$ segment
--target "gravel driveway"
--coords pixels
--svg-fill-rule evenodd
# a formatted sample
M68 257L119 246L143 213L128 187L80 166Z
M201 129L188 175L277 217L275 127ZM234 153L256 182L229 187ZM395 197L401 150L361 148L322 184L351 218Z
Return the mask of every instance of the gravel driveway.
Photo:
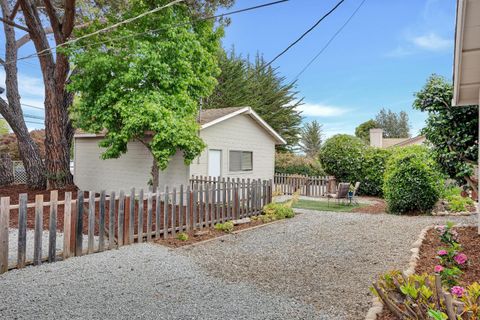
M432 217L405 217L351 213L327 213L299 210L304 213L294 218L192 247L174 250L150 244L134 245L111 251L72 259L66 261L13 271L0 276L0 319L44 319L59 318L80 319L331 319L363 319L371 298L367 287L377 275L393 267L402 268L408 263L412 243L424 226L448 219ZM449 219L473 224L476 217Z

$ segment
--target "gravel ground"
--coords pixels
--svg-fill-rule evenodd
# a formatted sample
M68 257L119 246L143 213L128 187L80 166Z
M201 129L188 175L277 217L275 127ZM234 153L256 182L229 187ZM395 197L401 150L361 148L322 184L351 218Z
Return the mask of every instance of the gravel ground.
M286 220L252 231L230 236L226 240L212 242L199 246L182 250L182 254L194 260L208 272L226 281L234 283L248 283L260 289L275 295L293 298L314 307L325 315L327 319L363 319L369 307L372 296L368 288L377 276L391 269L404 269L407 265L411 254L410 250L420 231L426 226L435 223L443 223L448 220L470 224L475 223L476 216L459 218L423 217L407 217L382 214L371 214L324 212L296 210L303 213L291 220Z
M0 319L65 319L303 319L362 319L371 299L367 287L377 275L393 267L402 268L409 261L411 244L425 225L448 220L440 217L405 217L351 213L327 213L298 210L304 212L295 218L187 248L172 249L150 244L134 245L106 252L9 272L0 276ZM475 217L464 217L449 220L473 222Z
M9 265L15 265L17 261L18 247L18 229L13 228L9 228L9 252L8 257ZM34 238L34 231L27 228L26 239L27 237L26 254L26 260L33 260ZM42 256L44 257L48 256L49 236L49 231L45 230L42 234ZM56 242L56 253L58 254L63 251L63 233L57 231ZM84 234L83 239L83 248L87 248L88 244L88 236ZM99 247L98 246L98 237L94 237L95 239L95 248ZM108 239L105 240L106 244L104 245L108 246Z

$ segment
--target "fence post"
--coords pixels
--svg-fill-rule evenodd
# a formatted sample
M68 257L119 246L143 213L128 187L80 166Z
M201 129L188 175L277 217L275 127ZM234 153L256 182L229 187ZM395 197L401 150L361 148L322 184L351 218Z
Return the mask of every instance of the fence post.
M193 213L192 217L193 217L192 225L192 229L195 230L197 229L197 218L198 212L197 208L198 190L198 185L196 182L193 186L192 201L192 209Z
M188 185L186 191L186 214L185 218L186 230L187 232L191 230L191 217L190 219L192 208L192 197L190 187L190 185Z
M205 217L204 221L205 223L205 227L208 228L209 226L209 217L211 212L210 201L210 184L208 183L204 186L206 187L205 194Z
M143 240L143 226L144 220L143 222L144 214L144 190L140 189L138 201L138 217L137 236L137 242L142 244Z
M95 193L91 191L89 191L89 199L88 226L88 254L90 254L94 252L94 242L95 220Z
M9 225L10 203L10 197L2 197L0 201L0 274L8 271L8 260L9 244L8 233Z
M135 215L135 198L136 194L135 192L135 188L131 188L130 192L129 203L129 210L128 219L125 220L128 220L128 231L128 243L132 244L133 242L134 244L134 233L135 225L134 227Z
M176 216L177 212L176 207L176 190L175 186L172 190L172 198L171 213L172 211L171 218L172 232L172 236L175 237L176 233Z
M204 225L203 226L205 212L204 203L204 185L201 181L200 185L199 194L199 216L198 218L200 226L198 227L201 229L203 229ZM202 176L201 177L202 179Z
M18 251L17 260L17 268L22 268L25 266L26 254L26 230L27 224L26 226L27 214L27 203L28 197L26 193L22 193L19 197L18 221L18 240L17 253Z
M156 200L155 207L155 227L156 225L155 232L155 238L158 239L160 238L160 224L161 204L160 191L158 187L158 185L156 189L156 193L155 202Z
M64 260L71 256L71 250L72 226L73 228L72 221L72 213L71 206L72 192L66 192L64 198L64 228L63 257Z
M168 186L165 186L164 193L164 206L163 225L163 238L166 239L168 234L168 213L169 201Z
M117 241L118 247L122 246L124 243L124 231L125 211L125 197L123 189L122 191L121 189L119 197L118 214L118 229L117 233L118 233L117 237Z
M104 246L105 226L105 190L102 190L100 194L99 209L99 241L98 248L100 252L104 251Z
M180 233L184 231L184 216L185 212L184 205L184 188L183 184L180 185L179 198L179 222L178 220L179 227L179 231Z
M109 243L109 249L113 249L115 240L114 241L115 235L115 217L116 195L114 191L112 191L110 196L109 203L109 237L108 235Z
M42 263L42 251L43 217L43 195L37 194L35 197L35 233L33 243L34 241L33 248L33 264L38 265Z
M75 242L75 256L80 257L83 253L83 191L79 190L77 194L77 226ZM42 211L43 209L43 204L42 205ZM41 250L40 248L40 252L41 254ZM42 214L43 216L43 211ZM42 201L43 202L43 198Z
M152 231L153 215L152 208L153 204L152 193L153 192L149 191L147 197L147 242L150 242L152 239Z
M55 190L50 192L50 204L49 227L49 238L48 261L51 262L56 262L56 233L57 227L56 229L57 215L58 191Z

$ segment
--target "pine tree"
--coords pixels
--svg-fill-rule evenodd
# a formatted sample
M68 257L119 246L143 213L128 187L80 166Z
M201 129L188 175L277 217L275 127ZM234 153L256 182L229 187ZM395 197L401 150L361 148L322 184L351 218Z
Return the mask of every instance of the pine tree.
M305 124L301 131L300 144L300 149L305 153L307 157L316 158L320 150L322 142L322 125L315 120Z
M275 130L287 141L286 149L293 149L299 140L301 117L297 107L302 104L302 99L297 98L298 92L295 91L295 83L286 83L286 78L282 76L271 66L265 67L266 63L261 55L258 55L253 63L246 59L236 55L233 49L229 53L221 52L219 59L219 65L222 71L218 79L218 83L213 94L205 101L204 108L219 108L245 106L250 106Z

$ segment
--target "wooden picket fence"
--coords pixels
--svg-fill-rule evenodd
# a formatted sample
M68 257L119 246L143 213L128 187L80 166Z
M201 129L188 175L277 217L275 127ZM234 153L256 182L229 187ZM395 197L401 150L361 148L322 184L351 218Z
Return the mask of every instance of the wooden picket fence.
M291 195L299 190L301 196L322 197L328 193L335 189L335 178L327 176L311 176L301 175L279 174L275 174L274 177L275 192L284 195Z
M14 268L22 268L28 265L39 265L46 261L53 262L115 248L126 245L175 236L181 232L191 232L213 226L217 223L248 217L260 214L264 205L272 201L272 181L263 180L231 180L215 179L215 183L206 179L192 179L191 185L174 188L167 187L162 191L148 191L131 189L129 195L121 190L118 195L114 192L108 194L104 191L99 193L78 191L75 198L73 192L65 192L61 201L58 191L51 191L49 201L44 201L44 195L36 195L34 203L28 203L28 194L19 194L18 204L11 204L10 197L1 197L0 202L0 274ZM9 247L9 231L11 228L18 229L16 260L12 261L12 251ZM27 246L33 246L33 257L27 257ZM44 239L48 232L48 247L45 251L42 244ZM33 243L27 243L27 232L33 233ZM63 248L57 246L57 239L63 240ZM44 210L48 206L49 214L44 216ZM19 221L9 221L16 216ZM61 226L59 218L64 218Z

